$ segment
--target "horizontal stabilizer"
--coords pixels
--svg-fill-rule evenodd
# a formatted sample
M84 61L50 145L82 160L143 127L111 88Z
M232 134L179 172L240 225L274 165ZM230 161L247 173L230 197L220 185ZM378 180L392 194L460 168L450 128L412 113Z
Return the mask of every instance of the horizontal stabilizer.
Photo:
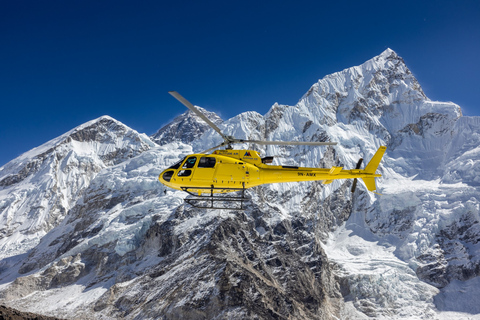
M375 178L373 177L368 177L366 178L362 178L362 179L366 186L369 191L373 191L376 190Z
M343 167L338 167L334 166L330 169L329 174L330 175L338 175L341 171Z

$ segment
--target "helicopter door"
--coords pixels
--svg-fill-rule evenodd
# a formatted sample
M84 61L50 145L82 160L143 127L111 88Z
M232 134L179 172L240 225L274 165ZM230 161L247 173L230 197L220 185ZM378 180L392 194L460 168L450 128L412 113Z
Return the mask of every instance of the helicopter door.
M187 181L191 180L193 173L195 164L197 160L197 157L193 156L191 157L190 157L184 162L182 166L178 172L177 176L183 181L187 180Z
M225 163L225 162L218 166L215 178L217 183L226 187L237 188L241 187L243 181L244 183L245 171L244 165L242 162L238 162L232 163L229 162Z
M196 179L208 181L208 182L212 184L215 171L216 159L215 157L201 157L199 160L197 168L195 173L195 177Z

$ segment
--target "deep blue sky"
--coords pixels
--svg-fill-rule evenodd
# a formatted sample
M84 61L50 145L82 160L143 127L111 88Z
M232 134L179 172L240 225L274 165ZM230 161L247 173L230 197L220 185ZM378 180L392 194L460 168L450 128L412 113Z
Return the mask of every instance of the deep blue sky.
M186 109L168 94L169 89L178 91L193 103L218 113L225 119L247 110L266 113L273 103L295 104L314 82L326 75L364 62L390 47L402 56L430 99L455 102L463 108L464 115L480 115L479 93L480 83L480 1L253 1L110 1L90 0L30 1L0 1L0 166L19 155L89 120L108 114L140 132L151 134Z

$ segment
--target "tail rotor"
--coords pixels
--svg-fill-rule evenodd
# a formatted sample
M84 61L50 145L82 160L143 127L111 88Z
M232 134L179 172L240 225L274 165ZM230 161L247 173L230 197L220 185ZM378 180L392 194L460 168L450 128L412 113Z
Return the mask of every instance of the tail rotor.
M353 184L351 189L351 193L354 193L356 189L357 182L357 178L355 178L353 182ZM361 165L363 162L363 158L360 158L359 161L358 161L355 169L360 169Z

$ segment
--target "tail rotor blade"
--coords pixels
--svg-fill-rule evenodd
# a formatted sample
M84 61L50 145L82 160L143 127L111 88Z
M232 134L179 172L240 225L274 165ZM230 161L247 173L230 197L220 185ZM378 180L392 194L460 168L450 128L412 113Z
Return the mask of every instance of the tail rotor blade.
M356 169L360 169L361 165L363 161L363 158L360 158L358 162L357 161Z
M356 189L357 182L357 178L355 178L352 185L351 192L352 193L354 193Z
M357 183L357 178L355 178L352 185L351 192L352 193L354 193L356 189ZM360 158L356 165L356 168L354 169L360 169L363 162L363 158Z

